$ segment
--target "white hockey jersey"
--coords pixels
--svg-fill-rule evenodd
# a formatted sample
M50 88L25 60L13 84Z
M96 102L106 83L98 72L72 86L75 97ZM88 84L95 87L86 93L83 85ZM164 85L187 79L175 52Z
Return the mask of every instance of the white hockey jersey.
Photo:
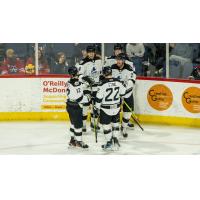
M133 92L135 84L136 78L136 74L133 70L131 66L125 63L124 62L124 66L121 70L117 65L117 64L112 65L112 75L115 79L116 78L124 84L126 85L126 89L128 92L127 94L126 92L125 98L127 98L131 96Z
M113 78L108 78L110 79L104 79L100 85L98 87L96 98L96 106L98 109L102 109L106 114L111 115L116 115L119 111L120 109L121 99L126 93L126 89L121 82L117 79Z
M93 80L94 81L94 85L92 86L92 90L95 91L97 90L97 86L99 83L99 78L102 72L102 60L98 57L93 58L95 59L91 59L87 58L83 59L77 67L79 70L80 77L79 75L80 81L82 77L87 76Z
M81 107L81 104L88 103L90 100L91 99L89 94L88 93L84 94L84 91L85 85L82 83L77 79L70 79L67 83L67 101L73 102L79 104Z

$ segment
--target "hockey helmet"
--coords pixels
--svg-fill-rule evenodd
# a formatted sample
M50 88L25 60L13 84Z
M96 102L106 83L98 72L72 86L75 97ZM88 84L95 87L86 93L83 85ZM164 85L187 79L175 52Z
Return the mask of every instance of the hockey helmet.
M89 45L90 46L87 46L86 50L87 54L89 52L95 52L95 46Z
M114 45L114 50L122 50L123 48L121 44L117 43Z
M78 69L74 66L70 67L69 67L68 71L69 75L74 76L76 76L78 73Z
M112 73L112 68L109 66L105 66L102 71L103 75L106 76L113 74Z

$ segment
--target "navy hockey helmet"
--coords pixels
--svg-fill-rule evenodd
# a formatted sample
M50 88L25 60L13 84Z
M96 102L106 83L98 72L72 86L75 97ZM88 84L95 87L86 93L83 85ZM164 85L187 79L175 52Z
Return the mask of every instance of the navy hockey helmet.
M89 52L95 52L95 46L89 45L88 47L87 45L86 51Z
M126 60L126 55L123 53L121 53L117 55L116 58L116 59L121 60Z
M114 50L122 50L123 48L121 44L118 43L114 45Z
M102 72L104 76L107 76L112 74L112 68L110 66L107 66L103 67L103 68Z
M74 76L76 76L78 73L78 69L74 66L70 67L69 67L68 71L69 75Z

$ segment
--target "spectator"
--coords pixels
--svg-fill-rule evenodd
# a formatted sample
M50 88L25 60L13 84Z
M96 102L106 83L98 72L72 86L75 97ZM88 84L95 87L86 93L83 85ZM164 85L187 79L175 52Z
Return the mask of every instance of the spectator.
M86 49L82 49L84 50L81 50L82 57L80 58L83 59L87 57L87 53Z
M144 74L144 70L142 66L142 62L145 51L144 45L141 43L135 44L137 43L128 43L126 46L126 52L129 57L129 58L133 63L135 67L136 71L137 76L138 75L142 75Z
M4 59L4 58L1 54L0 57L0 75L2 72L2 66Z
M3 62L1 66L1 73L2 75L11 74L24 74L25 72L24 65L22 61L18 58L17 57L13 49L7 49L6 53L6 57Z
M45 57L42 50L38 49L38 63L39 67L38 65L39 73L40 74L47 74L51 71L50 70L47 59Z
M1 67L5 58L5 45L6 44L0 43L0 75L1 73Z
M158 43L160 44L155 44L156 48L155 62L156 70L156 74L157 76L161 76L166 77L166 44L164 43Z
M170 44L171 51L170 60L170 77L173 78L186 78L191 75L190 74L193 68L192 59L193 61L193 51L194 53L193 47L192 45L183 43L182 44L176 43L178 44Z
M43 53L43 50L42 49L38 49L38 68L39 74L48 74L50 72L50 68L49 67L48 62ZM35 65L35 54L27 60L26 65L30 64Z
M68 63L66 61L66 57L64 52L61 52L57 53L57 55L56 64L52 67L51 72L53 74L68 74Z
M189 77L190 80L195 79L196 80L200 80L200 65L195 67L194 68L192 71L191 75Z

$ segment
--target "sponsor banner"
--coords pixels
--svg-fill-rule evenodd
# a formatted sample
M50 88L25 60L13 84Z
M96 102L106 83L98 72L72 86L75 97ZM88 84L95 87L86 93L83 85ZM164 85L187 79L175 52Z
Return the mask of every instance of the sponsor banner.
M185 109L191 113L200 113L200 88L196 87L191 87L187 88L183 93L182 96L182 103Z
M66 98L66 83L69 78L56 78L52 77L50 78L10 78L8 79L4 78L0 79L0 87L1 97L0 112L66 112L66 104L65 106Z
M52 113L57 112L62 113L66 112L66 83L69 78L41 77L36 78L0 78L0 87L1 97L0 112L14 113L17 112L24 112L31 113L29 112ZM136 80L135 101L135 111L137 114L144 115L169 116L173 117L196 118L200 118L200 84L196 83L162 81L158 80Z
M66 98L66 93L67 83L67 79L61 78L42 78L41 81L41 91L42 97L41 110L48 112L53 111L63 112L66 111L66 104L65 106Z
M138 114L148 115L171 116L183 117L200 118L200 84L180 82L157 81L151 80L136 80L135 102L135 112Z
M171 90L166 86L162 84L156 84L150 88L147 94L147 97L149 105L153 108L159 111L167 110L172 104L173 98L173 96Z

